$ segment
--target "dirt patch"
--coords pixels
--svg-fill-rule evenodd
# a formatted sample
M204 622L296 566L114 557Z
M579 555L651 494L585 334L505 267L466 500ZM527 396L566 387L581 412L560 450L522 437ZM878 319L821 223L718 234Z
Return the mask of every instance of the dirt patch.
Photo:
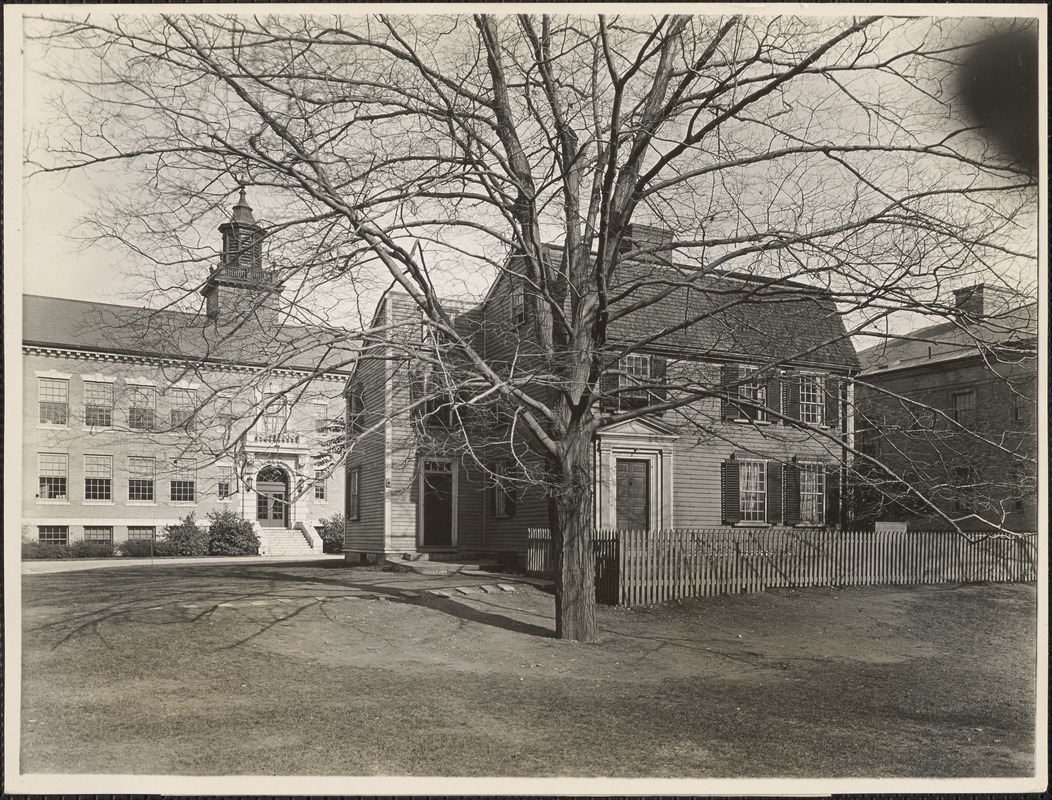
M600 607L601 640L589 646L552 639L553 597L523 584L508 593L483 576L428 577L348 569L238 566L123 570L119 585L102 572L35 576L24 582L23 771L204 774L278 774L680 777L989 777L1033 774L1035 739L1036 591L1025 585L824 589L706 598L635 610Z

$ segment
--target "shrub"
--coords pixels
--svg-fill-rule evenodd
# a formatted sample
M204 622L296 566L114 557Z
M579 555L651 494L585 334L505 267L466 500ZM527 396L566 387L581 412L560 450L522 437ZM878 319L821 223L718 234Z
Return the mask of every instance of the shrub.
M49 559L64 559L72 557L72 552L70 547L66 545L39 542L30 540L23 540L22 545L22 560Z
M336 514L329 518L322 519L318 532L323 542L323 553L343 553L345 526L345 519L343 514Z
M108 542L84 540L78 540L73 542L70 547L71 553L73 558L109 558L114 556L115 552L114 546L112 542Z
M171 555L171 549L169 543L163 540L137 539L132 539L120 543L119 548L122 555L126 557L158 557Z
M209 535L207 530L199 527L196 523L195 513L192 512L177 525L165 526L162 532L162 540L171 555L184 556L203 556L209 552Z
M250 521L235 512L227 510L209 513L208 552L212 555L257 555L259 550L260 541Z

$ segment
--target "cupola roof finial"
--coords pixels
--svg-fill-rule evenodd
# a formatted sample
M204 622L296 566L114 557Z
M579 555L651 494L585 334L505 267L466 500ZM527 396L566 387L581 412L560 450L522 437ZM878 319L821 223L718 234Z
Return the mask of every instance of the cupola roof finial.
M257 224L252 213L252 209L247 203L245 185L239 179L239 197L238 202L233 206L232 222L239 225L255 225Z

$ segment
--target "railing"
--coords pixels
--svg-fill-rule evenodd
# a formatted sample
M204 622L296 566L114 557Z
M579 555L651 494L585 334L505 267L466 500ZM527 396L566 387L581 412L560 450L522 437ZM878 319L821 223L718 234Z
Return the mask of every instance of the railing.
M595 531L597 600L631 606L681 598L757 591L778 587L791 587L1036 580L1037 562L1036 534L1019 534L1010 538L977 538L952 532L878 531L836 531L816 529L721 528L644 531ZM530 573L553 578L555 560L547 529L529 530L527 568Z
M255 433L252 440L256 443L287 444L291 444L295 445L300 443L300 435L295 433L268 434L262 433Z

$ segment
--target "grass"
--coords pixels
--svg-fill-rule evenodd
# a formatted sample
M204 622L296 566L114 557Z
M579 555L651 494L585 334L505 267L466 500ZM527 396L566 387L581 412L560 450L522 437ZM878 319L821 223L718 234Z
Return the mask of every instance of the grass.
M494 580L397 574L330 565L159 565L95 571L23 577L22 768L24 772L180 774L693 777L996 777L1032 775L1034 769L1036 594L1032 586L1014 585L813 590L712 598L638 610L599 608L602 641L592 646L552 640L553 598L533 588L445 599L425 592L438 586L494 584Z

